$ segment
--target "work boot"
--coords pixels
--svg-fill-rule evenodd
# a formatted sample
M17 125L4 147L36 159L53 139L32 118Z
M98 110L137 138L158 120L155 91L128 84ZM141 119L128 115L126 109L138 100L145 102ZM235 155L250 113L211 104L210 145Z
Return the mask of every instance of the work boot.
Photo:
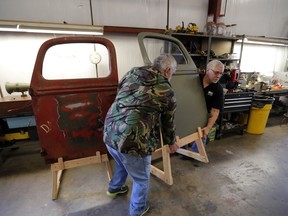
M124 185L120 188L116 189L110 189L109 187L106 193L107 195L114 198L115 197L118 195L122 195L127 193L129 190L128 186Z

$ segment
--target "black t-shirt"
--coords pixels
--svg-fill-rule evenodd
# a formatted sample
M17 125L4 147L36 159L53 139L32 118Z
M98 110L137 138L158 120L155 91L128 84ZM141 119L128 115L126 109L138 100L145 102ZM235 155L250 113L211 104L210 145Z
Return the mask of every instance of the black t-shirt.
M212 107L213 108L221 110L223 107L224 97L223 92L223 88L219 83L213 83L209 84L206 88L203 88L204 91L206 104L208 112L210 113ZM204 75L200 75L200 77L202 88L203 86L203 81Z

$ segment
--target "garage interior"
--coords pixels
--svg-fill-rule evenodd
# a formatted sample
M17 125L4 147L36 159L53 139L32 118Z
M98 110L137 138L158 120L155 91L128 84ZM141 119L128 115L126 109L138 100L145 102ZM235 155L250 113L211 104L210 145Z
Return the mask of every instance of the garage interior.
M165 172L163 158L154 159L152 165L164 170L165 176L151 174L149 197L151 207L147 215L195 215L199 216L238 215L287 216L288 185L288 160L286 156L288 152L288 34L286 9L288 5L287 0L280 0L276 2L256 0L242 1L218 0L148 1L137 0L133 2L126 0L121 3L116 1L80 0L72 2L68 0L38 2L31 0L25 5L19 0L0 2L0 95L0 215L54 216L129 215L129 203L131 191L124 195L112 199L106 195L109 181L109 167L105 165L106 155L88 157L90 153L83 147L83 157L76 156L77 161L71 160L70 168L63 169L63 163L58 161L55 169L62 174L61 180L52 173L51 159L44 150L53 138L44 141L40 131L49 133L48 120L46 125L39 125L39 118L36 122L33 115L54 118L49 111L53 108L38 103L47 89L48 95L66 90L60 86L69 86L69 73L50 73L44 70L46 65L52 70L74 58L73 65L67 68L74 74L71 86L80 80L82 87L94 85L93 76L82 82L82 75L75 72L83 66L74 60L82 54L80 48L66 59L58 53L54 56L47 52L42 78L35 78L35 73L40 71L41 66L35 64L38 52L42 44L51 39L83 36L83 31L93 31L89 38L98 37L110 40L115 47L115 53L109 49L102 54L103 47L97 45L89 58L93 68L97 71L96 79L101 78L107 84L115 90L119 80L132 67L147 64L138 41L140 32L168 35L178 40L194 63L193 72L204 73L206 64L213 59L218 59L224 63L226 68L220 81L225 91L224 106L209 136L210 140L206 147L207 161L200 156L184 157L180 152L170 155L171 176ZM33 31L38 27L58 28L53 33ZM110 74L101 71L103 63L110 66ZM131 8L125 17L118 8ZM107 104L111 103L110 95L103 94ZM70 27L77 32L70 33L57 31L67 31ZM132 189L132 180L128 177L127 185ZM34 5L37 12L31 14L31 5ZM32 32L21 31L22 29L33 28ZM111 158L110 163L113 169L114 162ZM16 24L17 30L10 30ZM189 126L181 125L181 129ZM55 185L59 187L56 192Z

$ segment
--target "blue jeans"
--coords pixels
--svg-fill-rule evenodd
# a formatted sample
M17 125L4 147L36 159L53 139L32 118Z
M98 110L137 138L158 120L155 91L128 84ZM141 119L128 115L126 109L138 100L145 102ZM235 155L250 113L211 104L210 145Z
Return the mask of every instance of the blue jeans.
M125 154L121 153L107 145L106 145L109 152L114 159L115 160L114 171L113 177L109 184L109 188L113 189L117 189L121 187L125 184L128 174L132 179L133 183L130 201L130 216L137 216L141 214L146 208L148 200L148 195L150 179L150 174L151 156L142 157L138 157L130 154Z
M198 153L199 153L199 151L195 140L192 144L192 151ZM202 137L202 142L204 147L206 147L206 145L207 137L203 138L205 137Z

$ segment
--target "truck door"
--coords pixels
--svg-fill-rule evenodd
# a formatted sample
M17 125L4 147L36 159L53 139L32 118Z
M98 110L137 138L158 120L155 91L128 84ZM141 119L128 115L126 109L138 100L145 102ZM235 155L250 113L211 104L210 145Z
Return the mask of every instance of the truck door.
M43 43L38 52L33 72L29 91L32 98L32 104L35 117L37 130L42 151L42 155L47 163L52 163L57 162L58 158L62 157L64 161L91 156L94 156L98 150L101 154L107 154L107 149L103 142L103 127L106 113L114 100L116 94L118 83L118 75L115 49L113 43L104 38L94 37L62 37L51 39Z
M171 84L176 94L177 108L175 116L176 130L176 135L182 138L196 132L198 127L203 127L206 125L208 117L204 94L197 70L196 66L183 44L177 39L171 36L157 33L142 32L138 34L138 40L143 60L145 65L151 64L155 58L161 54L169 54L173 55L177 62L177 69L171 80Z

